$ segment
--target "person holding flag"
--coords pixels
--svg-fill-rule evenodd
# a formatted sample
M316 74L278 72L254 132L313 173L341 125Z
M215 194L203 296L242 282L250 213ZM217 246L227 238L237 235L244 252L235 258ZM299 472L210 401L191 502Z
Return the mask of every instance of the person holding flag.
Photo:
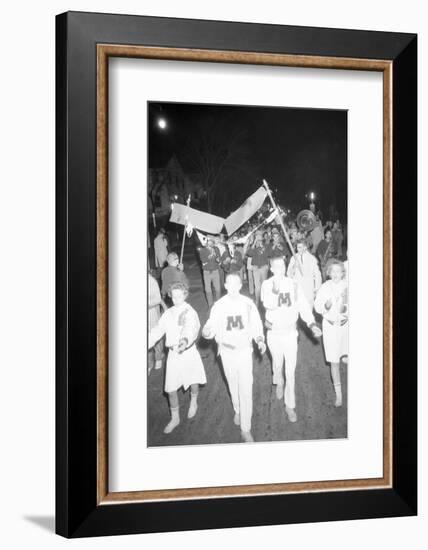
M247 249L248 262L247 267L249 271L249 278L251 273L254 284L254 290L256 305L259 305L260 301L261 288L263 281L268 277L269 263L268 251L264 243L262 231L257 230L255 234L253 244Z
M208 307L211 307L215 300L220 298L221 293L220 282L220 255L218 250L214 245L214 239L210 235L207 239L205 246L203 245L197 249L200 257L202 268L204 286ZM213 288L215 295L215 299L213 297Z

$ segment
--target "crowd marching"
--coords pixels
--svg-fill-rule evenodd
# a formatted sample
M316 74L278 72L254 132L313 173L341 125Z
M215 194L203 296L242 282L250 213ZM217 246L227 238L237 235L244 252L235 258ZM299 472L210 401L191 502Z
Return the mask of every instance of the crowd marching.
M286 416L290 422L296 422L295 377L298 343L298 326L306 326L315 340L322 336L325 359L330 366L336 408L342 405L340 362L347 364L348 334L347 253L340 221L322 223L320 217L314 215L314 223L310 231L303 231L294 221L284 224L289 243L280 225L250 220L233 235L206 235L197 247L204 289L209 311L208 320L201 329L198 313L188 302L189 284L183 265L175 252L170 251L165 230L161 228L153 243L159 280L149 273L149 370L162 368L165 356L164 348L168 348L164 389L168 395L171 417L163 432L169 433L180 423L178 389L190 390L190 404L187 417L192 418L196 415L199 385L207 383L204 368L197 346L199 338L214 339L228 385L234 411L234 423L240 427L243 442L254 441L251 431L253 378L253 351L263 356L268 350L272 372L272 383L276 388L276 397L284 402Z

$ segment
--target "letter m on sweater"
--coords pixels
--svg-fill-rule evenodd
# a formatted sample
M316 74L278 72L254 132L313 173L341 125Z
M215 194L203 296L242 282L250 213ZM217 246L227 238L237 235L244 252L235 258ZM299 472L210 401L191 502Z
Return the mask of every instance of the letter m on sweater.
M239 316L228 316L227 319L227 325L226 330L230 331L232 328L236 328L240 330L244 328L241 315L237 315Z
M287 291L287 293L280 293L278 296L278 304L279 308L281 305L291 306L291 302L290 295Z

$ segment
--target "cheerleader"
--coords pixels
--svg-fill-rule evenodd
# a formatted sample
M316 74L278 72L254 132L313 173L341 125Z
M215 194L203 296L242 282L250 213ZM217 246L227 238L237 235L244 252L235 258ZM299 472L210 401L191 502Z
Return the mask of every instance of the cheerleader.
M157 325L161 315L160 308L163 302L162 303L161 295L158 283L154 277L149 272L148 277L148 325L149 331ZM153 350L150 350L148 357L148 373L149 375L154 365L156 370L162 368L162 366L164 355L164 350L163 341L160 339L155 345Z
M335 406L339 408L342 404L342 397L340 373L340 360L348 356L348 290L344 266L341 261L334 259L329 264L326 271L328 279L320 288L315 299L315 310L323 316L323 339L326 361L330 363L331 367L331 374L336 396Z
M174 305L164 312L156 326L149 332L148 345L149 349L166 334L166 346L169 350L166 366L165 383L164 391L168 394L171 416L171 420L164 429L164 433L170 433L180 424L178 395L177 391L181 386L186 391L190 385L191 390L190 405L187 417L192 419L197 411L197 401L199 389L199 384L206 384L206 377L204 367L200 356L195 344L200 328L200 321L197 313L186 301L188 294L187 287L181 283L173 283L168 291Z

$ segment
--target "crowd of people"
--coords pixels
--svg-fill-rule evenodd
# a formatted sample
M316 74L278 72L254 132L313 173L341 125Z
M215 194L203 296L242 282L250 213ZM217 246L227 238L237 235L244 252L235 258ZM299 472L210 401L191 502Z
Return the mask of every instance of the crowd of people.
M296 422L295 378L298 344L298 326L306 326L315 340L322 336L325 359L329 365L335 393L335 407L342 406L340 362L347 363L348 326L347 255L340 221L322 223L319 216L314 216L315 222L310 231L302 231L294 220L285 225L287 239L281 226L274 223L264 224L258 219L249 222L230 238L223 235L209 235L197 247L202 279L209 311L208 320L201 329L198 313L188 302L189 284L184 267L176 253L169 250L165 229L161 229L154 241L156 264L159 281L149 273L149 370L162 368L167 350L164 390L168 395L171 417L163 432L170 433L180 422L178 389L190 390L190 404L187 416L190 420L196 415L199 385L206 383L205 370L197 346L199 338L215 340L234 409L234 423L240 427L243 442L254 441L251 431L253 372L253 352L263 355L267 352L271 363L272 383L276 388L276 397L284 402L286 416L290 422Z

